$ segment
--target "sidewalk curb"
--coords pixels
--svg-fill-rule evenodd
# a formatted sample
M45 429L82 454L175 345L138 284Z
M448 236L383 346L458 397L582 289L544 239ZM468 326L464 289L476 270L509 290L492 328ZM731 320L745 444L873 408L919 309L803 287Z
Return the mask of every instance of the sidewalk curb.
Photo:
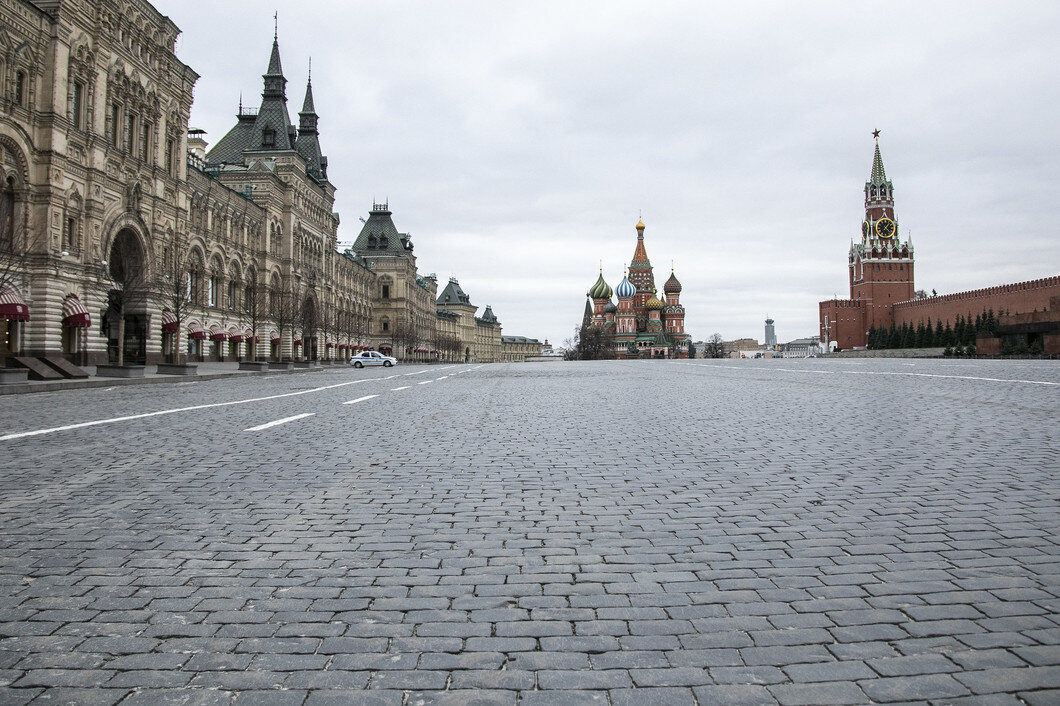
M239 371L205 374L192 376L170 375L156 375L140 378L100 378L96 377L85 380L16 383L8 385L0 385L0 396L65 390L110 387L132 385L185 383L237 377L250 377L312 373L344 368L340 365L327 368L296 369L285 371Z

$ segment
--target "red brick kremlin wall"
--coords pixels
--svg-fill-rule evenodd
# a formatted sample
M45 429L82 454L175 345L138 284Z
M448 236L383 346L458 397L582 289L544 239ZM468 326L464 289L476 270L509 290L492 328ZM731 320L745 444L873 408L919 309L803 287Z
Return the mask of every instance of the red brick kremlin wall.
M973 319L983 311L992 309L997 315L1002 309L1014 314L1048 309L1050 298L1060 295L1060 276L1046 278L927 298L896 303L893 307L894 321L897 327L907 322L915 326L930 319L933 324L941 319L944 325L948 322L952 325L958 315Z

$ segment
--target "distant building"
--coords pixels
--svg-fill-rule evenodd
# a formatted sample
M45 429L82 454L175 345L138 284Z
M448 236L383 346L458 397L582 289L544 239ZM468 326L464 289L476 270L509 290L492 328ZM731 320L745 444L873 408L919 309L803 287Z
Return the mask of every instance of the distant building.
M501 360L501 325L488 304L480 317L475 315L478 307L472 304L469 296L461 287L457 278L450 278L449 282L439 295L435 303L438 331L444 341L454 344L455 354L451 353L442 357L459 362L497 362ZM439 345L439 349L447 349L451 347L444 343Z
M724 357L731 357L734 352L757 352L759 345L757 339L747 338L728 341L722 341L722 348Z
M783 358L803 358L813 355L819 355L822 351L822 347L820 341L815 337L807 337L793 340L783 344L779 348L779 356Z
M528 357L537 357L542 355L542 343L536 339L519 336L501 336L501 342L502 360L505 362L525 362Z
M768 317L765 321L765 346L772 348L777 345L777 340L774 327L774 320Z

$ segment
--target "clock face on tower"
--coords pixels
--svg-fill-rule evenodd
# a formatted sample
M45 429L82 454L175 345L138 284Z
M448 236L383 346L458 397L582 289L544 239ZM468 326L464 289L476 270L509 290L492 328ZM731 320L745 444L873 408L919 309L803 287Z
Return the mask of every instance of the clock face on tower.
M876 233L880 238L889 239L895 235L896 227L894 221L888 218L883 218L878 221L877 222L875 227Z

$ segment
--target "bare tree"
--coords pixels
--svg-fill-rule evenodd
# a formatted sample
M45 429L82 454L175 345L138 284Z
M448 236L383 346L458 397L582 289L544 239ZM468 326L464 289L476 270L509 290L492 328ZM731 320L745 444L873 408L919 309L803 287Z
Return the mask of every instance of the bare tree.
M302 335L302 357L307 360L311 358L310 341L316 337L319 323L317 306L312 298L307 296L303 299L299 297L300 302L298 309L297 324L301 327Z
M704 348L704 357L709 358L720 358L724 357L723 339L720 333L715 332L705 341Z
M331 303L326 300L322 299L319 304L317 315L317 324L321 339L320 345L324 352L324 356L328 359L332 358L327 346L328 342L335 334L336 325L335 322L335 308Z
M176 335L171 349L166 351L167 360L174 365L180 363L179 332L183 330L183 324L193 306L192 289L193 285L190 240L185 234L174 233L172 239L164 248L162 266L151 279L150 288L164 310L168 310L176 322Z
M116 363L120 366L124 365L125 357L125 337L128 317L133 310L144 305L153 292L146 263L146 256L135 234L127 230L122 230L117 234L111 247L105 275L102 281L107 282L109 276L108 297L111 311L117 314L117 348Z
M252 272L249 276L243 292L241 304L241 319L248 325L252 334L248 346L249 359L253 361L257 360L257 340L262 333L261 329L267 317L269 291L258 282L256 275Z
M298 322L301 312L295 294L292 290L289 282L284 281L276 288L270 290L269 297L269 307L272 319L276 325L282 343L285 331L292 331ZM278 357L282 357L282 351Z

